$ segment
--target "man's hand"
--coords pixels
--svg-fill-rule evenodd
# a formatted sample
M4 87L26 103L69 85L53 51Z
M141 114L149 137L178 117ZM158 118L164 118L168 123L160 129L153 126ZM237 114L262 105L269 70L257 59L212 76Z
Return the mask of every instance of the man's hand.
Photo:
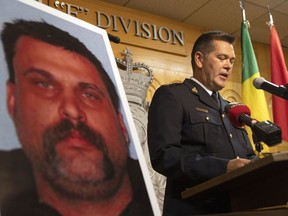
M225 172L230 172L234 170L244 166L252 162L251 161L251 160L246 159L242 158L238 158L238 157L235 159L233 159L228 162L227 167L227 171Z

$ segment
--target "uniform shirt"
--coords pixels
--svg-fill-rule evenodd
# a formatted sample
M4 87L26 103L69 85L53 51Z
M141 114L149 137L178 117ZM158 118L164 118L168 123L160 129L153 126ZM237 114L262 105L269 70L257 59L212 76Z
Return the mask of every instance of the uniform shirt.
M158 88L153 97L148 114L148 143L151 161L153 168L158 172L166 176L167 180L166 190L164 204L164 215L188 215L192 213L196 206L203 206L204 212L210 212L206 206L211 203L209 200L216 200L208 198L194 205L181 199L181 192L187 188L191 187L222 174L226 172L228 161L237 157L246 158L254 157L254 153L246 132L244 128L237 128L233 126L225 114L224 109L228 103L220 96L220 109L216 102L203 87L196 82L190 79L186 79L183 83L177 84L165 85ZM215 212L225 211L228 209L226 201L222 208L210 211Z

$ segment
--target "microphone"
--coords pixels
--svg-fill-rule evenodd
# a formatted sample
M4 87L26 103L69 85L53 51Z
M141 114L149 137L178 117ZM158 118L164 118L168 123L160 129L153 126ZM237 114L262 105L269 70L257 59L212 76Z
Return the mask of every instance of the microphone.
M284 99L288 100L288 90L285 86L281 85L277 85L266 80L262 77L258 77L253 80L253 84L255 88L260 89L262 89L268 92Z
M232 102L225 106L225 111L229 118L229 119L234 126L239 127L243 127L245 124L249 126L252 126L252 118L250 118L251 113L249 107L243 104L241 104L237 102Z
M251 112L248 106L235 102L233 103L229 103L229 104L225 106L225 111L228 116L228 117L232 124L236 127L242 127L246 125L250 127L252 131L254 136L256 136L257 140L257 141L266 143L268 146L272 146L281 143L282 139L282 132L280 127L267 120L262 122L260 122L250 117Z
M120 38L116 36L112 35L108 33L107 32L109 40L113 42L118 44L119 42L120 44Z

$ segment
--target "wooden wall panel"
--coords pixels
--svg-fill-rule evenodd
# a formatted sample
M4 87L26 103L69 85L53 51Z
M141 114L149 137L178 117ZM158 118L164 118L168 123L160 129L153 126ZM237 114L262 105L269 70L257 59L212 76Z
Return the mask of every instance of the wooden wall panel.
M133 54L133 62L142 62L149 66L153 70L154 78L153 82L150 87L147 94L147 101L150 102L155 91L160 85L175 82L180 82L192 75L190 59L190 55L194 41L200 34L207 30L200 27L192 26L140 11L126 8L97 0L88 0L84 1L78 0L68 0L62 2L85 8L89 8L89 13L70 14L94 25L97 25L95 11L99 11L104 12L110 15L120 16L127 21L130 19L137 20L142 23L154 24L158 26L162 26L184 32L184 46L176 45L171 44L135 36L134 32L130 31L126 34L119 26L119 31L114 31L110 27L106 31L122 39L120 44L111 43L115 58L122 58L122 53L125 48L129 48ZM232 75L226 87L221 92L224 97L232 101L237 101L241 102L241 75L242 71L241 58L241 42L239 37L235 47L236 57L236 61ZM270 81L270 49L269 45L253 42L254 49L258 63L259 69L262 77ZM288 144L285 142L272 148L271 151L274 152L288 150ZM271 117L272 117L271 108L271 94L265 93L269 108ZM43 3L55 8L55 0L42 0ZM67 14L67 7L59 8L56 8ZM286 57L286 64L288 65L287 57L288 51L284 49L284 54ZM76 11L74 6L74 12ZM241 24L239 23L239 29Z

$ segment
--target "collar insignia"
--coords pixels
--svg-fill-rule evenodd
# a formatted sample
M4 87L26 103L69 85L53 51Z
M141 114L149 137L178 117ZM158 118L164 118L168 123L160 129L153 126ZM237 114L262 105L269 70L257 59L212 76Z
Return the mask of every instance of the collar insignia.
M198 92L196 88L197 87L193 87L191 90L192 92L198 94Z

